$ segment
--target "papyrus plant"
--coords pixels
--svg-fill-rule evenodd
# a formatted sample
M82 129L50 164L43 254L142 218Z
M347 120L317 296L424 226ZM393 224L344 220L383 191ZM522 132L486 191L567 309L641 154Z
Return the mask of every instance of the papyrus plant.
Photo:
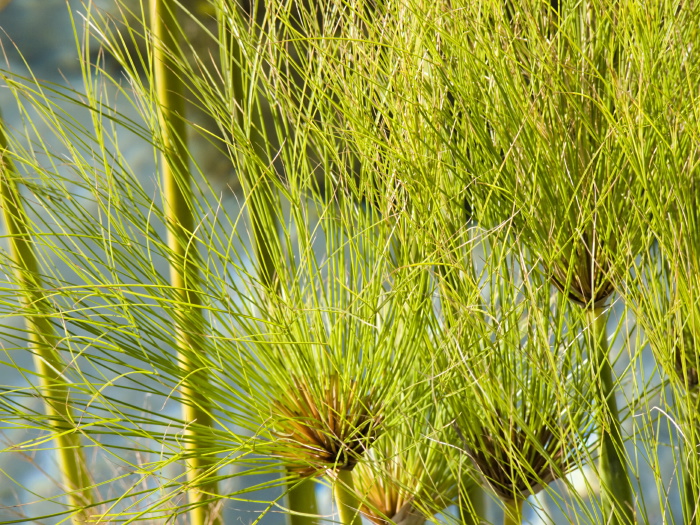
M625 291L626 296L647 336L654 356L670 384L673 397L671 419L677 424L682 448L676 454L682 466L684 523L697 523L699 494L697 455L695 451L698 443L697 404L699 322L700 304L697 292L698 286L700 227L698 191L699 186L698 113L697 84L698 58L691 51L697 41L700 13L696 5L677 10L675 23L659 18L658 23L667 29L665 37L649 43L664 48L663 58L656 67L663 67L659 97L648 96L640 101L636 112L629 115L624 123L634 118L647 122L649 126L648 147L643 149L629 145L636 172L648 195L659 196L649 201L649 216L645 226L655 247L636 261ZM651 69L656 66L642 61L645 55L640 52L634 58ZM643 155L652 147L653 154Z
M651 110L637 96L652 77L624 54L634 49L642 59L656 30L689 23L667 2L650 24L634 3L454 2L329 2L314 6L272 1L252 16L233 1L215 1L207 5L219 25L215 33L202 24L209 52L173 52L170 68L188 87L187 102L208 115L215 129L184 125L214 143L244 186L242 195L214 189L188 146L177 160L194 173L189 198L194 219L185 236L199 280L196 302L190 293L175 299L164 262L183 256L164 240L173 223L151 166L132 168L121 150L127 137L143 139L153 157L166 153L147 59L126 53L118 36L86 17L123 69L116 76L84 56L86 95L10 78L20 106L28 115L25 148L13 149L20 171L34 176L30 215L42 239L41 275L57 309L51 316L85 390L73 404L99 457L111 457L120 473L94 473L105 494L102 521L172 519L205 504L236 506L253 499L266 500L258 512L280 507L306 520L298 506L280 500L305 477L333 483L342 522L356 524L362 511L381 519L421 519L453 497L453 486L437 473L446 462L461 481L467 459L508 505L508 520L518 520L522 499L584 462L589 413L597 414L607 457L626 467L613 409L603 403L614 398L602 307L639 250L634 222L649 215L645 209L652 184L638 192L634 179L658 152ZM427 336L437 365L419 367L437 386L431 396L451 408L446 440L464 452L458 461L435 454L434 432L414 408L402 406L417 380L405 381ZM532 262L524 265L512 254L482 274L471 252L474 240L461 229L469 217L462 203L466 194L481 227L511 227L497 242ZM610 482L604 520L629 521L625 476ZM11 390L2 394L13 421L41 421L21 408L27 391ZM196 338L199 369L190 367L176 351L183 327ZM193 421L178 414L193 401L177 395L186 384L201 394L204 417ZM386 445L426 462L423 470L396 471ZM695 154L678 153L659 163L677 174L695 166ZM675 327L682 327L695 302L676 296ZM24 349L23 337L9 331L1 335L8 354ZM368 459L379 483L353 479ZM75 124L77 108L89 110L91 127ZM273 497L248 492L271 485L285 486ZM435 308L432 331L425 332L426 302ZM244 479L248 472L270 476L256 487ZM16 301L0 304L3 317L16 315ZM381 508L375 487L398 502ZM681 137L695 126L688 117L675 128ZM191 505L183 497L197 487L204 498ZM594 343L587 363L580 352L586 338ZM690 372L694 358L686 343L681 353ZM225 489L229 476L242 476L239 489ZM580 395L594 391L581 417ZM602 519L583 506L577 518ZM182 466L203 466L188 480ZM693 93L694 68L683 77ZM127 104L114 111L115 94ZM621 501L622 517L609 509ZM40 120L49 130L34 132ZM204 437L193 448L191 435ZM72 103L67 113L58 99Z
M458 477L460 458L458 451L452 444L457 441L444 405L437 403L432 393L432 376L426 372L429 368L417 367L412 374L416 382L406 389L406 395L396 407L402 413L402 417L394 428L377 439L355 471L357 492L361 495L363 515L374 524L420 525L457 502L459 487ZM421 346L425 349L430 341L426 339Z
M164 212L154 178L131 170L117 145L125 136L150 137L150 147L158 143L159 133L146 125L157 122L156 102L147 90L128 93L135 105L142 104L146 118L119 113L110 105L118 88L86 64L87 95L15 76L3 77L21 111L33 114L44 124L40 132L35 123L24 129L24 141L16 140L15 166L32 188L26 222L41 233L42 243L37 245L37 267L51 302L43 320L60 336L62 353L70 358L71 368L60 368L67 377L74 372L77 389L70 405L76 416L69 419L91 429L83 435L91 441L94 466L90 473L101 491L95 499L102 505L89 511L90 519L108 521L117 519L148 520L176 516L204 506L221 496L206 488L200 502L188 503L180 498L193 488L206 486L227 453L236 458L243 453L234 409L222 414L231 385L214 376L212 384L186 368L173 350L179 337L171 319L182 320L182 310L211 310L213 297L208 285L201 288L201 302L173 297L164 261L183 255L166 243L166 224L174 220ZM28 409L26 386L3 390L3 405L9 409L4 422L11 427L43 429L47 418ZM198 312L188 317L187 331L203 345L187 349L201 358L198 369L219 370L220 360L201 351L211 340L213 319ZM203 404L175 394L184 382L198 393L207 393L205 416L215 415L216 427L198 419L181 419L177 408L201 409ZM186 465L189 460L202 460L208 466L187 481L186 468L173 472L168 489L162 490L161 469L175 464ZM8 356L26 350L26 336L11 330L3 330L3 344ZM75 512L73 507L19 515L19 522ZM22 445L27 454L40 451L46 438L38 435ZM12 301L3 301L3 322L17 313ZM66 443L60 449L61 454L78 454L74 444ZM74 119L82 110L92 129ZM205 272L208 266L195 257L196 270ZM74 433L62 426L62 437L73 440ZM201 202L201 185L189 202ZM77 498L80 488L61 488ZM40 494L39 503L52 497ZM51 337L47 327L41 332ZM66 401L65 391L58 397Z
M68 497L72 523L80 523L87 520L95 501L80 434L71 402L71 380L68 375L68 367L61 355L59 346L60 338L51 320L53 308L45 290L34 246L34 229L26 212L21 189L22 178L15 166L8 142L3 121L0 114L0 206L9 244L8 258L2 262L11 270L19 290L21 310L26 320L28 349L33 355L36 371L36 383L33 387L44 403L48 427L55 440L62 485Z
M126 486L104 498L100 519L152 519L202 510L222 497L213 490L217 468L232 464L244 465L248 442L240 435L241 428L258 430L259 420L245 419L237 410L234 379L241 379L245 370L226 372L240 356L228 354L216 327L234 325L241 314L251 321L226 334L236 342L268 331L277 318L267 314L269 303L264 302L271 281L249 267L251 238L243 226L244 216L234 199L226 200L226 211L220 212L221 194L211 193L180 133L170 134L172 122L158 120L159 110L166 105L150 88L148 63L125 53L118 42L106 42L130 79L126 90L98 64L84 61L87 93L83 102L75 92L9 79L21 110L35 111L48 125L43 137L28 125L27 138L36 141L33 147L17 152L17 162L23 171L36 174L35 199L31 216L44 231L46 262L41 266L59 311L50 317L62 323L65 347L80 354L78 373L87 388L75 405L95 436L100 447L128 471L109 480L103 472L95 473L105 490L122 481ZM159 193L154 177L131 170L119 147L121 138L135 136L176 166L176 173L166 184L191 213L189 221L172 211L173 193ZM225 106L223 127L235 123L230 146L231 164L240 171L253 165L274 184L278 175L261 156L260 130L254 145L249 139L251 115L231 121ZM167 72L190 81L190 87L215 109L221 100L207 97L220 83L207 84L178 49L164 50ZM192 466L190 479L176 472L167 490L161 491L159 469L177 463ZM87 110L92 129L76 124L55 100ZM168 285L163 260L171 260L187 270L177 286ZM123 115L111 106L115 92L123 95L141 114ZM18 419L29 416L21 413L22 390L4 392ZM245 40L239 33L233 49L255 50L257 28ZM8 351L23 349L23 339L10 331L3 335ZM180 494L195 491L202 495L190 505L179 500ZM172 414L174 405L191 414L199 409L199 416L181 418ZM181 106L173 113L176 127L186 126ZM88 16L95 34L113 36ZM304 144L289 144L292 156L306 151ZM174 231L175 244L165 243L166 224ZM133 395L156 401L154 406L134 402ZM192 396L173 395L184 384ZM304 296L305 284L297 281L297 298ZM306 244L295 252L307 255L314 245ZM191 186L183 173L191 167L194 174ZM306 211L298 200L295 219ZM294 267L283 276L295 283ZM362 406L366 396L362 393L352 407ZM171 352L178 342L187 355ZM167 28L175 36L180 29L175 23ZM9 301L2 315L14 315ZM172 87L164 90L181 102ZM270 244L278 237L275 230L269 234ZM240 58L229 55L228 67ZM323 279L320 269L313 286ZM337 382L325 394L336 392ZM256 219L269 220L271 212ZM235 308L225 306L232 301L238 302ZM233 52L222 45L222 54ZM55 257L65 266L52 264ZM251 236L259 245L260 235ZM287 462L279 460L271 469Z
M252 335L250 341L239 343L242 375L235 379L243 394L238 404L247 404L245 411L260 424L255 450L277 459L291 471L302 476L328 476L334 484L341 520L346 524L359 520L359 503L352 484L352 471L383 432L390 432L400 416L389 408L395 406L405 387L404 372L412 367L417 349L418 323L413 318L421 309L405 308L405 304L418 305L426 299L416 294L413 280L391 272L390 236L382 241L373 215L365 213L353 199L343 199L340 203L320 204L317 226L296 224L294 237L299 243L290 254L297 262L288 261L276 269L284 282L295 283L287 289L283 288L264 337ZM313 241L305 235L312 235L325 247L321 256L305 248Z
M470 314L459 317L444 334L444 342L450 365L439 379L438 388L443 402L449 407L461 451L472 464L476 478L504 503L504 523L521 523L523 503L532 495L549 488L549 484L582 465L589 455L588 442L593 426L589 396L589 377L584 358L585 341L580 335L577 327L567 322L567 300L551 293L548 281L530 273L523 255L498 248L498 241L482 239L483 245L471 254L483 253L483 263L470 260L465 264L480 266L483 279L471 280L471 287L479 286L480 294L468 293L469 281L463 281L453 289L471 300L463 306Z
M614 392L617 386L608 355L605 306L621 280L619 276L629 265L627 253L639 254L642 249L642 224L648 212L643 186L637 182L636 164L649 159L648 127L643 118L628 118L646 96L652 76L632 58L642 45L653 61L661 59L660 48L647 45L659 26L641 24L641 16L632 4L590 1L580 3L525 1L474 8L467 5L455 11L461 20L444 33L446 81L454 94L465 135L472 137L472 151L462 156L464 184L472 191L475 212L486 227L512 222L517 238L541 259L550 282L587 313L592 330L592 358L599 386L599 418L603 436L601 440L600 473L604 490L603 513L618 523L632 523L635 507ZM657 6L663 20L674 20L668 6Z

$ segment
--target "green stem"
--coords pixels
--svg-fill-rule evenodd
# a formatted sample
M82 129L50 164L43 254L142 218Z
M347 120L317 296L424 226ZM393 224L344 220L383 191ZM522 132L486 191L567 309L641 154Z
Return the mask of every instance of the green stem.
M288 493L288 506L291 511L290 515L290 525L316 525L318 522L318 510L315 489L315 480L312 478L307 478L301 481L297 480L290 482L291 488Z
M48 420L56 435L55 439L59 468L70 505L76 512L72 520L75 524L86 522L89 516L86 508L94 504L90 478L86 466L80 435L76 430L66 380L61 373L66 367L57 349L59 340L51 320L52 308L44 293L36 256L33 249L29 221L24 209L17 183L19 176L9 155L7 139L0 119L0 202L8 234L11 259L14 265L14 275L22 293L22 301L26 314L25 318L39 383L39 389L44 400Z
M697 416L700 402L694 393L684 390L675 392L676 400L676 406L679 406L684 422L683 440L684 458L682 465L682 499L683 523L690 525L700 525L700 463L696 452L697 448L699 430L697 423Z
M219 36L226 47L232 60L228 64L224 64L226 76L230 77L231 93L236 102L235 117L243 135L248 141L247 148L243 148L243 158L237 174L244 193L249 213L254 247L260 281L268 297L279 292L279 284L276 280L275 260L279 259L274 248L279 242L277 230L278 226L278 219L275 213L274 190L273 185L267 179L266 171L271 163L269 151L270 144L265 135L265 121L258 106L252 102L244 80L245 68L250 62L247 55L243 53L238 39L228 31L221 31ZM231 142L236 142L232 135Z
M691 525L695 525L699 523L698 514L699 496L696 484L694 483L692 474L690 471L689 458L686 458L686 461L684 465L683 480L684 488L683 487L684 502L683 509L684 523Z
M277 220L273 210L273 191L268 182L262 178L253 185L243 183L249 202L251 225L254 241L255 251L258 264L258 270L261 283L269 294L273 294L279 291L279 282L275 282L276 272L274 261L275 257L273 247L277 240Z
M504 518L503 525L521 525L522 521L522 515L523 505L525 500L522 498L517 498L512 500L504 501L505 506L504 511Z
M683 510L684 523L690 525L700 525L700 496L698 472L698 460L697 455L692 451L696 449L694 445L692 437L691 441L685 442L685 460L683 463ZM691 427L689 432L693 432L695 423L691 422Z
M484 490L479 484L470 480L467 486L465 494L460 496L461 499L459 507L460 515L462 525L479 525L486 514L486 503Z
M602 308L591 308L588 313L595 348L590 352L594 362L596 377L594 382L600 405L600 447L599 465L603 518L604 523L612 525L631 525L635 523L634 503L632 486L627 469L626 453L624 445L615 394L615 383L609 356L607 333L607 317Z
M445 323L449 329L455 322L459 314L458 309L453 306L453 302L463 289L463 284L460 280L456 269L452 267L452 263L449 256L453 249L446 246L442 251L447 255L435 269L440 278L440 295ZM481 484L470 478L463 476L462 483L465 487L465 491L460 490L460 500L459 505L460 521L462 525L477 525L486 521L487 503L484 490ZM443 227L452 239L457 237L457 228L453 222L449 222ZM450 203L446 202L445 207L449 210Z
M345 470L338 470L336 478L333 485L333 495L338 509L339 521L342 525L362 525L362 522L359 510L360 504L354 490L354 484L351 471Z
M168 227L171 284L176 298L175 316L178 358L184 379L181 389L184 420L187 424L184 441L187 454L188 497L191 508L188 522L193 525L207 525L222 523L211 505L205 502L207 498L217 494L217 483L210 478L215 474L216 457L205 453L211 446L211 405L203 385L208 383L207 365L203 355L205 341L201 333L206 323L200 307L197 247L191 244L194 228L194 219L190 203L192 196L184 115L184 86L177 74L178 69L174 56L177 52L176 32L179 26L176 13L178 1L172 0L151 0L151 15L154 61L154 79L162 144L161 156L165 214Z

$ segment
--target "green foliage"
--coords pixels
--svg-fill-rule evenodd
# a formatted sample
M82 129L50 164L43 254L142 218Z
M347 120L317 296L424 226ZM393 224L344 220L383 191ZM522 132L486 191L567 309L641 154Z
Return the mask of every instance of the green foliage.
M2 72L26 125L7 133L1 176L22 186L11 195L26 208L18 234L5 198L8 243L21 237L37 258L31 296L10 252L2 252L2 369L15 375L0 391L3 431L24 430L27 436L7 444L4 453L64 453L79 443L90 461L114 466L89 471L97 502L80 501L69 482L46 494L3 472L3 483L43 504L21 510L16 522L86 516L96 522L192 522L195 515L227 521L238 506L251 505L250 523L284 511L298 525L323 519L308 515L315 485L332 485L340 522L356 524L361 514L374 523L491 522L496 505L506 524L537 519L577 523L694 523L700 484L697 417L700 326L700 202L699 7L695 2L569 1L516 0L485 2L403 0L251 3L215 0L169 4L175 15L160 34L143 10L125 4L121 23L85 6L86 32L74 21L83 66L84 92ZM162 184L151 166L134 168L122 145L135 140L175 176ZM104 49L120 67L119 74L89 53L91 43ZM58 394L35 384L46 377L61 384ZM42 336L51 340L48 359L33 342ZM61 407L48 418L33 398ZM680 477L662 469L670 456L679 465ZM25 365L28 351L51 371ZM486 505L466 501L482 486ZM170 76L173 84L158 93L158 75ZM79 111L89 115L90 129L73 115ZM212 174L210 156L227 169ZM18 317L31 322L17 330Z

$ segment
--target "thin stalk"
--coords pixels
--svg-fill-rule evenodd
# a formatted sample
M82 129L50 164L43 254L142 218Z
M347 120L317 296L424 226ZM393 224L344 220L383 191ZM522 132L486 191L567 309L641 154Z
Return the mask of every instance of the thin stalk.
M265 135L265 123L260 110L250 99L244 80L245 67L250 63L247 54L243 53L238 39L227 30L220 30L220 38L228 48L230 57L234 59L226 72L231 78L231 86L236 108L235 113L238 124L258 160L257 166L254 157L244 161L238 174L248 207L255 253L260 281L268 293L279 293L279 284L276 280L275 257L273 246L277 241L278 236L277 232L278 222L274 204L274 190L271 183L265 177L265 173L260 167L269 165L271 161L268 149L270 145ZM245 154L250 155L248 149Z
M504 511L504 518L503 525L521 525L522 521L522 515L523 505L525 500L522 498L515 498L517 499L509 500L504 502L505 506Z
M487 503L484 490L481 484L471 480L467 480L465 494L460 496L459 509L461 525L478 525L485 521L487 510ZM442 283L440 290L443 311L445 316L445 325L450 327L459 313L451 305L451 295L459 293L460 287L460 282L456 275L455 270L450 268L450 262L447 258L443 263L437 266L437 272L441 279ZM450 224L447 230L451 232L451 238L455 238L458 231ZM466 483L464 478L461 483ZM466 217L468 223L470 217Z
M683 505L683 509L684 523L691 525L696 525L700 524L700 494L696 477L691 470L691 462L697 461L687 457L684 464L683 481L683 494L684 498Z
M76 430L66 379L63 375L65 365L58 351L59 339L50 319L52 308L44 293L36 256L33 249L29 221L24 209L17 183L19 176L8 153L7 142L2 121L0 117L0 202L9 238L10 256L14 266L14 275L22 293L22 301L26 314L25 318L39 383L39 389L44 400L47 417L56 435L55 439L60 473L70 506L76 511L71 521L76 524L86 522L90 516L86 509L95 503L79 434Z
M211 407L203 386L209 381L203 356L205 343L197 328L205 325L198 293L199 283L196 246L190 244L194 229L194 218L189 202L192 196L191 177L187 163L190 156L187 148L184 115L184 85L178 76L174 58L177 48L175 32L179 26L176 13L177 5L176 0L151 0L151 20L153 37L154 79L162 144L161 156L165 214L168 227L168 244L170 252L170 281L177 300L174 312L176 326L176 346L184 380L180 392L182 401L184 421L188 423L184 440L187 456L188 497L191 508L188 522L193 525L208 525L220 523L212 504L203 503L209 495L217 495L217 482L210 480L215 473L216 458L204 453L209 447L210 438L201 431L212 426Z
M632 486L627 469L626 453L622 437L621 428L615 394L615 384L609 354L607 335L607 317L602 308L590 308L588 314L595 348L591 352L596 374L595 386L598 390L598 398L600 402L600 445L599 468L602 496L603 523L614 525L631 525L635 523L635 516Z
M315 489L315 482L313 478L307 478L292 487L288 493L288 506L293 512L289 514L290 519L289 521L290 525L314 525L318 523L318 510Z
M333 485L333 494L335 502L338 508L339 522L343 525L363 525L359 511L360 503L355 494L352 475L352 471L346 470L338 470L336 478Z
M266 309L268 313L274 312L275 302L272 297L280 292L280 282L276 278L275 258L273 246L278 242L277 237L278 220L275 212L273 189L262 174L258 180L252 180L251 175L260 171L246 168L239 173L239 178L247 203L259 278L268 299ZM247 115L246 90L243 84L243 68L246 63L246 56L242 53L237 40L233 37L228 43L230 55L236 58L230 71L234 96L238 110L236 114L239 125L250 141L254 152L260 160L260 165L267 165L266 143L263 130L265 124L259 115ZM294 482L290 483L288 495L289 521L291 525L315 525L319 519L310 515L318 515L314 481L310 479L293 486ZM230 37L225 30L220 36L224 42ZM294 479L294 472L287 471L287 479Z
M249 204L249 212L256 256L258 264L258 271L261 283L269 293L275 293L279 291L279 283L276 279L275 257L272 243L276 242L277 232L277 219L274 212L273 199L273 191L268 182L261 178L255 186L242 182Z
M696 452L697 448L697 432L698 432L696 419L697 409L697 403L693 403L686 409L687 413L683 415L686 422L685 429L687 439L684 443L684 460L682 464L682 480L683 486L682 499L683 523L690 525L700 525L700 481L698 465L698 460ZM687 392L687 396L693 396L693 393Z
M681 468L682 486L682 502L683 523L690 525L700 525L700 471L697 453L697 445L700 432L697 422L697 415L700 408L700 401L697 392L688 389L687 372L683 373L684 385L674 392L675 403L681 413L684 422L682 434L685 438L683 442L683 460Z
M484 490L480 484L471 481L467 487L466 492L461 498L459 509L460 515L460 523L463 525L478 525L483 522L481 518L485 518L487 509Z

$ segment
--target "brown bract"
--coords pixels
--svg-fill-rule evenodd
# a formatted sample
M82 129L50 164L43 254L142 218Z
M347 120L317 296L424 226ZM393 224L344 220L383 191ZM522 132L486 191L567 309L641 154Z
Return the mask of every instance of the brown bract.
M425 521L425 517L413 508L409 500L397 509L394 501L379 501L371 499L367 502L372 506L362 505L362 514L371 522L378 525L422 525ZM384 516L391 516L390 520L384 517Z
M446 508L453 504L451 494L455 483L449 472L426 472L424 468L436 465L429 460L421 461L404 461L400 451L394 451L394 456L375 463L371 460L362 463L354 473L356 487L362 496L361 513L376 525L403 525L424 524L425 516L419 509L430 509L435 512Z
M604 250L601 241L597 239L598 245L590 239L595 236L584 233L573 248L573 254L567 258L562 258L551 265L551 279L554 285L572 301L581 306L597 308L601 307L615 290L613 283L610 279L611 266L609 262L609 257Z
M570 460L565 451L576 447L572 440L563 440L554 433L550 427L543 427L533 436L514 425L510 430L509 435L505 434L505 428L503 435L482 434L478 447L467 447L468 452L477 470L485 481L499 497L506 501L526 498L541 491L544 486L554 481L567 469Z
M363 515L377 525L422 523L426 520L420 513L413 508L412 503L414 496L406 487L401 487L399 480L405 478L420 480L420 475L406 475L405 466L398 458L394 458L383 465L387 470L378 471L370 467L366 468L363 463L362 469L357 471L356 484L363 494L361 510Z
M392 519L387 519L363 506L362 511L364 516L368 518L373 523L380 525L421 525L425 523L425 517L419 512L414 509L409 500L397 509L388 509L384 515L390 515Z
M283 445L279 454L291 460L289 469L303 476L310 476L323 473L328 469L352 470L357 462L376 437L381 421L374 413L371 396L360 396L356 389L358 385L354 382L344 383L336 376L332 376L328 381L320 396L315 396L307 385L297 380L295 390L288 392L284 402L280 401L274 404L274 420L273 433L277 439L277 443Z
M692 339L689 331L684 329L683 334L686 346L685 348L678 345L674 348L675 370L679 378L683 383L688 391L693 392L697 391L699 380L699 376L697 366L697 357L694 351L688 351L687 346L689 346Z

